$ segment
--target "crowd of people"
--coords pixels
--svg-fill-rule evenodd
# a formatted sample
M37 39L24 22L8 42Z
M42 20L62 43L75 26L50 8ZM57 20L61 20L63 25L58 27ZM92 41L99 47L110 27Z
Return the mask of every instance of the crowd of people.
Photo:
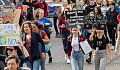
M60 38L62 39L64 54L65 52L65 61L72 66L72 70L77 70L77 66L79 70L83 70L84 62L84 54L79 43L83 41L88 40L87 41L93 50L88 54L88 58L86 60L87 63L91 64L91 59L93 54L93 58L95 65L95 70L105 70L107 55L107 51L109 51L110 55L110 61L112 61L112 51L110 50L115 50L115 54L117 55L120 37L120 29L119 25L120 19L120 13L119 15L120 9L120 2L115 1L111 0L62 0L64 1L59 0L55 0L52 2L58 2L56 3L62 2L62 6L57 9L57 15L59 16L54 16L53 19L53 23L47 18L48 12L48 4L47 0L38 0L40 1L34 0L23 0L21 4L19 0L15 0L11 1L9 9L21 9L20 20L19 18L20 34L21 34L20 39L18 42L21 46L0 46L0 64L2 64L0 67L1 69L8 70L39 70L40 65L41 66L41 70L46 70L45 66L46 54L47 53L48 53L49 59L48 63L52 63L52 57L50 48L46 53L45 49L46 45L50 44L50 36L52 32L51 30L47 30L53 25L56 33L55 38ZM104 30L100 30L94 27L91 29L87 30L82 27L78 25L76 27L72 28L67 28L66 26L65 15L65 11L73 11L76 10L86 10L87 12L87 16L102 16L106 17L106 29ZM0 8L1 10L0 14L8 13L8 11L5 11L5 6L1 6ZM10 21L4 21L1 17L0 19L0 24L11 24ZM27 12L24 11L24 9L23 5L27 5ZM24 62L25 64L26 62L27 67L23 67Z

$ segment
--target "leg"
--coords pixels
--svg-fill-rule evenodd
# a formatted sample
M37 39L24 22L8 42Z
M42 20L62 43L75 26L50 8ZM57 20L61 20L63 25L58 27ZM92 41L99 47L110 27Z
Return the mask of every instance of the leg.
M76 60L77 62L76 58L76 54L73 50L71 53L71 62L72 70L77 70L77 67Z
M111 34L112 32L112 45L115 46L115 39L116 27L113 27L112 30Z
M94 53L93 57L94 59L95 66L95 70L99 70L100 64L99 55L98 55Z
M40 60L41 59L35 59L37 60L33 60L33 70L39 70Z
M84 60L84 56L82 51L80 51L77 53L78 57L78 70L83 70Z
M59 17L55 17L53 18L54 20L54 28L56 32L56 35L58 33L57 24L57 18Z
M33 64L32 60L28 60L27 62L26 60L27 67L28 67L32 70L33 70L32 62Z
M47 52L49 56L49 63L53 62L52 61L51 52L50 50Z
M112 32L111 34L112 27L110 26L108 26L108 33L111 40L112 38Z
M106 56L100 59L100 69L98 70L105 70L106 62Z

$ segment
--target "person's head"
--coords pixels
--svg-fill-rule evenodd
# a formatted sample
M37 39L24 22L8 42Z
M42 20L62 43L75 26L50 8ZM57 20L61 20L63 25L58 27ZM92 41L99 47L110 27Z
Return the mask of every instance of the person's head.
M17 54L18 56L22 56L23 54L19 47L20 46L7 46L5 50L5 54L8 56L12 55L13 54Z
M6 21L5 24L10 24L10 22L8 21Z
M15 0L15 3L19 3L19 0Z
M3 6L1 6L1 11L4 12L5 11L5 7Z
M0 18L0 24L4 24L4 22L2 18Z
M23 23L21 27L21 32L24 33L28 34L31 33L32 28L31 21L27 21L23 22Z
M101 33L102 35L102 30L98 30L97 28L96 33L100 35Z
M74 35L78 35L79 31L77 27L75 27L71 29L71 34Z
M67 0L63 0L63 6L68 6L68 1Z
M99 6L95 6L97 7L94 7L94 11L96 16L102 16L101 9Z
M92 5L94 5L94 0L89 0L89 3Z
M5 61L9 70L17 70L17 66L18 68L19 66L20 61L17 55L12 55L8 56L5 60Z
M37 19L45 17L44 16L44 10L39 8L35 10L34 15L34 19Z
M101 4L102 2L102 0L97 0L97 4Z
M95 14L92 10L88 15L89 16L95 16Z
M80 0L79 3L80 6L83 6L85 4L85 0Z
M38 29L43 30L43 25L36 21L32 21L32 31L38 31Z
M110 9L114 9L115 8L115 4L116 3L113 2L109 3L109 5Z
M10 6L10 8L14 9L15 8L15 4L13 3L11 3Z
M104 6L108 6L108 0L103 0L102 5Z

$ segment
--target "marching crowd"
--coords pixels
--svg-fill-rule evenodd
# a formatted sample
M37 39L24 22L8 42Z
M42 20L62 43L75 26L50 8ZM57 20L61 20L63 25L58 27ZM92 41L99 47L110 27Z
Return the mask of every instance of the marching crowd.
M106 0L66 0L60 1L62 0L55 0L51 2L58 2L56 3L62 2L62 6L57 9L57 14L58 16L53 17L53 23L47 18L48 10L48 5L47 0L38 0L40 1L34 0L23 0L21 4L18 0L12 0L10 4L10 9L21 9L20 20L19 18L20 32L21 33L20 40L17 42L21 45L19 46L0 46L0 69L3 70L37 70L41 69L42 70L46 70L45 66L46 54L47 53L48 53L49 59L49 63L52 63L52 57L50 48L46 52L46 47L51 47L50 40L50 36L52 32L53 31L49 28L53 25L56 33L55 38L60 38L62 39L64 54L65 52L65 61L72 66L72 70L83 70L84 62L84 54L79 43L83 41L87 40L92 49L92 51L88 54L88 58L86 60L87 63L91 64L91 58L93 54L93 58L95 65L95 70L105 70L107 55L107 51L109 51L110 55L110 61L112 61L112 51L110 50L115 50L115 54L117 55L120 37L120 29L119 25L120 19L120 13L119 15L120 9L120 1ZM106 29L104 30L100 30L94 27L92 29L86 30L82 27L78 25L76 27L72 28L66 28L65 13L65 11L70 11L74 10L86 10L87 12L87 16L102 16L106 17ZM0 14L8 13L9 12L5 11L5 6L1 6L0 8L1 10ZM4 21L1 17L0 19L0 24L12 24L8 21ZM24 9L23 5L27 5L27 12L24 11ZM26 62L27 67L23 67L24 62L25 64Z

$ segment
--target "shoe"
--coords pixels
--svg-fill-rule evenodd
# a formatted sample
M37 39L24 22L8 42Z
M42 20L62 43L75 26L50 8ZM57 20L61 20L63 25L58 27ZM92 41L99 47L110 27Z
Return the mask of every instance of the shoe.
M89 58L85 60L87 61L86 62L89 64L91 64L91 59Z
M111 50L114 50L114 46L111 46Z
M67 61L68 57L67 53L66 55L65 53L65 61Z
M47 63L52 63L52 57L49 57L49 62Z
M70 64L70 59L68 57L67 62L67 64Z

